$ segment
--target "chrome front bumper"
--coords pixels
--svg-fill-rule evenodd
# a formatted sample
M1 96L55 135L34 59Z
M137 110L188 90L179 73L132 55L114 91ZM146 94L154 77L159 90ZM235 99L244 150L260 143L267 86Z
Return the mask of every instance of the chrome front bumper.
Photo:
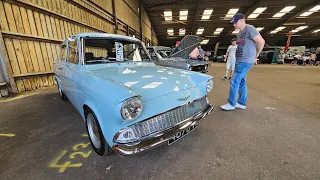
M153 148L168 142L169 139L172 138L175 134L188 128L196 124L201 119L206 116L212 111L214 107L212 105L208 104L204 109L194 116L188 119L180 124L165 131L158 132L148 136L133 143L119 144L115 144L112 146L113 150L121 155L133 155L139 153L143 151L149 150Z

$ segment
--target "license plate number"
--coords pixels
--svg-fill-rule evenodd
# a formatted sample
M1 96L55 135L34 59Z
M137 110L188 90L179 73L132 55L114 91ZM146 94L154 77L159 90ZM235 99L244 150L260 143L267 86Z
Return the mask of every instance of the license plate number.
M194 124L196 125L191 126L188 128L177 133L170 139L169 138L168 145L170 145L183 137L195 129L198 125L198 123Z

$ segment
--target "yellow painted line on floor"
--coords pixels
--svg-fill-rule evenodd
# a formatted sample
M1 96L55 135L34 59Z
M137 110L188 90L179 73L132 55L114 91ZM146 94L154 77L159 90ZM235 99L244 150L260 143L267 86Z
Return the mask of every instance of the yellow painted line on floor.
M88 137L88 135L89 134L86 133L82 134L82 137Z
M13 137L17 134L13 134L11 133L9 134L0 134L0 136L11 137Z

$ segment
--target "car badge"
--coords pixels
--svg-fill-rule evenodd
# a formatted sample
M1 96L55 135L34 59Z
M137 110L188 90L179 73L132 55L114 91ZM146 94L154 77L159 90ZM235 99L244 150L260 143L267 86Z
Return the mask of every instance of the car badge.
M177 100L183 100L183 101L187 100L190 96L190 92L185 96L183 96Z

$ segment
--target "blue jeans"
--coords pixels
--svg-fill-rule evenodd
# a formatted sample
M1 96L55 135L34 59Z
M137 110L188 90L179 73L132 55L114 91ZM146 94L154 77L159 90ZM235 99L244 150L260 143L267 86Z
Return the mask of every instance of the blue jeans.
M239 96L238 103L242 105L246 106L247 96L247 90L246 79L246 75L253 65L253 63L236 62L235 69L232 79L230 81L230 88L228 101L230 105L235 106L237 101L237 96L239 92Z

